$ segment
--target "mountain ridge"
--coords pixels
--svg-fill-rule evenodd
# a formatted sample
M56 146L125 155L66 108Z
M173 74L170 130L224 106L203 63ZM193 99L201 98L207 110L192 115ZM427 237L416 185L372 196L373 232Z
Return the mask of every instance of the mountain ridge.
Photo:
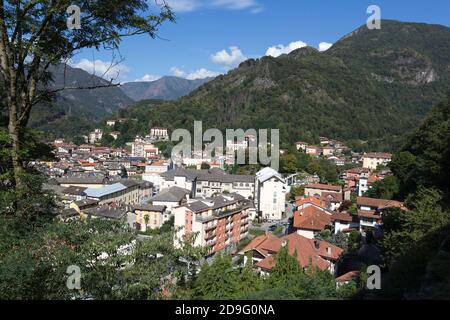
M128 82L121 85L120 88L128 97L135 101L152 99L169 100L174 100L188 94L203 84L213 79L212 77L201 79L197 79L191 80L173 76L165 76L157 80L145 82L144 81Z
M338 139L381 139L404 134L421 120L432 105L444 97L450 85L450 28L444 26L419 23L406 23L383 19L381 30L364 30L364 26L356 29L351 37L345 35L327 51L321 52L313 48L302 48L276 58L266 56L259 59L250 59L243 62L236 68L203 85L187 96L145 110L145 103L139 104L127 110L151 121L156 125L172 128L191 127L193 120L203 120L204 127L229 128L279 128L283 142L290 143L297 139L311 139L323 135Z

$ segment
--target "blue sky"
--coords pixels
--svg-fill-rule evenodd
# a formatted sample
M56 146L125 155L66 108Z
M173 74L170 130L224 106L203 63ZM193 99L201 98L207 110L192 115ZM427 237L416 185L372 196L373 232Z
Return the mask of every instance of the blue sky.
M379 5L383 19L394 19L403 21L433 23L450 26L450 0L375 0L371 1L361 0L165 0L175 8L177 22L164 24L158 33L161 38L153 40L147 36L139 36L127 39L122 42L120 49L121 63L113 65L106 77L116 77L119 81L152 80L165 75L175 75L193 79L226 72L246 58L259 57L270 54L275 56L306 44L318 48L320 43L332 44L348 33L365 23L370 14L366 12L369 5ZM119 52L86 50L74 57L71 63L92 73L95 60L95 73L101 75L105 69L111 66L111 60L118 61Z

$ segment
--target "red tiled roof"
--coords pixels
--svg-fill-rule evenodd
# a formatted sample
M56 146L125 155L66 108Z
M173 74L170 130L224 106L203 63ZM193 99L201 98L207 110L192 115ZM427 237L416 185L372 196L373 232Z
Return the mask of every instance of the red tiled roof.
M362 210L358 210L358 216L361 217L366 218L379 219L380 217L379 213L378 213L375 211Z
M309 206L294 213L294 224L293 222L294 227L300 229L315 230L319 231L325 229L326 226L330 224L331 220L331 215L330 215L319 209L314 206Z
M307 203L311 203L315 204L319 206L321 206L323 205L321 200L318 198L311 196L307 197L296 197L295 201L297 206L300 206Z
M364 197L358 197L357 200L357 205L362 206L375 207L373 208L383 209L387 208L396 207L404 209L404 207L403 203L395 200L379 199Z
M321 196L322 196L323 201L328 201L329 198L331 202L343 202L343 197L342 193L328 192L323 192Z
M256 250L262 253L266 257L255 265L266 270L271 270L275 265L275 260L273 255L269 255L263 248L266 240L275 238L279 241L270 242L274 246L270 249L275 249L274 252L278 252L281 248L285 240L288 247L288 253L296 258L302 268L307 267L311 264L314 267L324 270L330 266L329 260L336 261L344 250L325 241L313 240L294 233L281 238L277 238L271 234L260 236L253 239L251 243L244 248L241 252L246 252L250 250Z
M305 188L317 189L333 191L340 192L342 189L342 187L340 186L325 184L307 184L309 185L305 185Z
M332 215L332 220L335 221L344 221L349 222L353 221L353 216L347 213L336 213Z

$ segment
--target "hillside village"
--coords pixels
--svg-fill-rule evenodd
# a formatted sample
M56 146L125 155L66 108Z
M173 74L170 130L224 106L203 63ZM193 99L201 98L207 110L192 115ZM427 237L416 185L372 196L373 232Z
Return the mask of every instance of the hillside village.
M212 158L167 158L157 146L158 142L169 140L169 129L156 127L151 129L146 137L138 136L124 148L112 148L101 145L103 131L99 128L85 138L85 143L77 145L58 138L53 144L56 161L39 162L35 164L48 178L44 186L57 199L60 210L58 216L63 221L78 219L104 219L124 222L138 234L147 235L174 227L176 231L174 246L187 235L196 234L195 246L205 249L205 261L211 261L219 254L231 255L234 262L246 264L249 258L255 270L263 276L269 274L274 267L276 254L287 244L289 255L295 256L301 269L311 267L329 271L336 279L337 283L346 283L358 276L362 266L374 261L380 262L379 250L373 246L370 240L382 236L381 219L384 211L391 208L407 210L401 202L366 197L372 183L390 175L387 165L391 159L391 154L374 152L361 154L352 151L342 142L320 137L320 146L298 141L293 147L296 152L327 160L337 166L351 164L351 168L341 171L339 184L324 183L318 176L304 173L282 174L269 167L261 168L254 174L230 174L227 156L219 156ZM234 153L240 148L248 148L251 137L246 137L243 142L227 141L226 148ZM301 188L302 194L291 194L292 190ZM114 121L108 121L107 126L114 126Z

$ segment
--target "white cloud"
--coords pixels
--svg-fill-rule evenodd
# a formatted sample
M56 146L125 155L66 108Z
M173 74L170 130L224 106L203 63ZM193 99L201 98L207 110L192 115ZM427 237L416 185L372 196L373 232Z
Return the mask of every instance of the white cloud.
M247 59L247 57L243 54L239 48L235 46L231 46L230 48L229 46L230 53L229 53L225 50L220 51L215 53L216 54L211 55L211 59L214 63L226 66L232 66L232 67L236 66L241 62Z
M166 2L174 11L179 12L191 12L196 10L202 6L201 2L197 0L166 0Z
M267 50L265 55L268 56L277 57L283 54L287 54L293 51L294 50L304 47L308 46L305 42L301 41L290 42L287 46L281 45L281 44L276 46L270 47Z
M328 50L333 44L325 42L321 42L319 45L319 51L323 52L324 51Z
M91 61L87 59L82 59L77 63L69 62L69 65L75 68L79 68L84 70L89 73L103 78L107 80L112 80L121 82L125 81L130 71L130 70L126 65L122 64L117 64L113 62L109 62L100 60Z
M186 79L192 80L197 79L203 79L209 77L215 77L219 75L221 73L212 71L202 68L190 73L186 76Z
M202 68L192 72L188 73L176 67L172 67L169 72L174 76L185 78L191 80L199 79L203 79L209 77L215 77L219 75L221 73Z
M170 74L177 77L182 77L182 78L186 77L186 73L182 70L176 67L172 67L170 70Z
M208 9L209 8L221 9L234 10L240 10L251 9L251 13L257 13L261 11L262 7L258 4L256 0L166 0L167 4L176 12L192 12L204 8Z
M160 76L148 74L145 74L144 76L140 78L135 80L137 82L148 82L155 81L161 78Z
M226 8L226 9L239 10L245 9L253 7L258 6L257 2L254 0L214 0L213 3L214 6Z

